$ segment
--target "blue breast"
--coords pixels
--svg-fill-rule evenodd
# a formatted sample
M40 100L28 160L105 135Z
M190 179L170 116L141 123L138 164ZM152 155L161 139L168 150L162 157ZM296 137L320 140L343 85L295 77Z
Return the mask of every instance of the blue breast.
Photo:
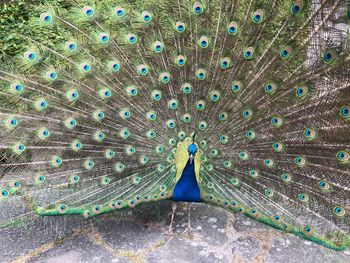
M196 179L195 172L195 162L190 163L190 160L188 160L186 165L180 178L176 185L173 193L173 197L174 201L193 202L200 202L200 190Z

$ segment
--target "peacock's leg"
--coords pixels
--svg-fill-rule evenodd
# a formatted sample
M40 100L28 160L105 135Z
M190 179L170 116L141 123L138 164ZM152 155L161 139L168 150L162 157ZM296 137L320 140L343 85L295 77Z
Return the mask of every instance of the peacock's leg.
M172 206L172 212L171 219L168 232L167 231L167 235L169 235L169 236L173 234L172 226L174 218L175 213L177 208L177 202L173 201Z
M185 233L187 230L190 237L192 236L191 225L191 207L192 203L190 202L187 203L188 215L188 225L186 231L185 229Z

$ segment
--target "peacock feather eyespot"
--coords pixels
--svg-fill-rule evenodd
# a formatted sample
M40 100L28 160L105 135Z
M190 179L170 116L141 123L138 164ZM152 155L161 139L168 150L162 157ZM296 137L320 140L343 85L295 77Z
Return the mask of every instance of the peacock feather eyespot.
M146 137L147 135L148 139L154 139L156 136L156 131L152 129L153 130L150 130L146 132Z
M80 177L78 175L74 174L69 177L69 182L70 184L74 184L79 183L80 179Z
M172 129L174 129L176 125L175 121L173 119L169 119L166 123L167 128Z
M56 79L58 75L56 74L58 73L52 70L48 71L45 73L45 75L47 79L47 80L51 81L56 80Z
M273 127L277 127L277 128L282 126L284 122L284 120L281 116L277 115L273 115L273 117L271 119L271 123Z
M126 145L128 146L125 146L124 151L126 154L126 155L131 156L136 152L136 148L130 145Z
M347 213L347 211L341 206L335 206L333 209L334 216L335 214L338 217L344 217Z
M201 121L198 125L198 128L203 131L204 129L205 131L207 127L207 123L205 121Z
M152 91L151 96L154 101L160 101L162 97L162 92L160 90L156 90L156 89Z
M157 168L158 172L162 173L165 169L166 168L163 164L159 164Z
M309 196L308 195L304 193L300 193L298 196L298 200L303 203L307 203L309 200Z
M308 87L306 86L297 86L296 89L296 94L297 98L301 98L302 99L306 97L308 95L309 91Z
M209 95L210 99L215 102L217 102L221 97L221 92L218 90L214 90L210 92Z
M51 163L51 165L55 168L57 168L61 166L63 162L63 161L61 157L57 155L54 156L52 156Z
M318 182L318 186L322 191L326 191L330 190L330 186L329 183L323 180L322 180Z
M132 115L132 114L129 108L124 108L119 111L119 115L122 119L126 120L130 118Z
M247 47L243 52L243 56L246 60L250 60L253 59L254 53L254 48L252 47Z
M82 149L83 145L82 144L79 140L74 140L71 144L70 146L73 151L77 152Z
M202 69L198 69L195 74L197 78L197 79L202 80L206 79L207 75L207 74L206 70Z
M256 133L252 130L248 130L248 132L247 130L245 134L247 138L249 141L250 141L254 139L256 137Z
M18 122L19 123L17 119L15 117L11 116L7 118L4 121L5 125L8 130L11 130L18 126Z
M292 52L292 48L289 46L282 48L280 52L280 55L282 59L288 59L290 56Z
M284 147L283 143L279 142L273 142L272 147L275 152L282 152L284 149Z
M243 109L242 114L243 118L248 121L253 117L253 111L249 108L247 107Z
M207 48L209 45L209 41L208 37L203 35L203 37L202 35L198 41L198 43L199 47L203 48Z
M204 9L203 4L200 2L195 2L192 7L192 10L194 14L198 15L203 13Z
M184 93L187 94L191 93L192 89L192 85L189 83L185 83L181 85L181 88Z
M77 122L75 118L71 117L67 118L64 122L65 126L69 129L73 129L77 124Z
M221 134L223 135L220 135L219 139L222 144L226 144L228 142L229 138L226 134Z
M232 62L230 58L229 57L225 57L223 58L219 61L219 63L220 67L225 70L226 69L230 68L232 66Z
M206 105L205 101L204 100L200 100L196 102L196 109L201 111L205 109Z
M111 91L108 87L103 87L105 88L101 88L98 93L99 93L99 95L102 99L106 99L111 97L112 96L112 92Z
M227 30L228 34L232 35L236 35L238 31L238 24L236 22L232 21L232 23L231 21L227 27Z
M235 93L240 93L242 90L242 82L238 81L233 81L231 85L231 90Z
M81 71L84 73L89 73L91 69L91 65L87 63L81 63L80 66Z
M329 64L330 64L336 60L336 56L337 56L334 50L328 50L324 52L322 56L324 63Z
M65 93L65 96L69 102L73 102L77 101L79 97L79 93L77 89L74 88L69 90Z
M157 53L159 53L163 51L164 47L163 43L159 41L155 41L152 45L152 50Z
M126 37L129 44L133 44L137 43L138 38L137 37L135 34L131 33L128 33Z
M25 52L24 53L24 58L25 58L30 62L34 62L37 58L37 56L35 52L30 50Z
M77 48L77 44L73 41L66 41L65 46L66 49L71 52L75 51Z
M347 120L350 119L350 106L341 106L339 112L339 113L342 118Z
M26 148L24 144L20 143L17 143L12 146L12 150L16 155L20 155L24 152Z
M36 110L41 111L45 110L48 106L48 104L44 98L40 98L34 101L34 106Z
M305 135L306 140L311 141L313 141L317 136L317 135L316 131L312 128L306 128L303 133L304 137Z
M292 4L291 9L292 14L300 14L302 10L303 6L303 1L301 0L297 0L299 1L296 1Z
M307 236L311 236L312 235L314 231L312 227L310 226L306 226L302 229L303 231L303 233Z
M109 62L109 65L108 65L112 73L115 73L119 71L121 66L120 62L118 61L113 61Z
M299 167L304 167L306 164L306 159L302 156L296 156L294 159L294 164L298 166Z
M187 113L182 116L182 120L184 123L188 123L191 122L192 118L190 114Z
M50 131L45 127L41 127L43 128L39 128L36 133L38 134L36 135L40 138L39 139L43 140L47 139L50 135Z
M168 141L169 146L172 146L170 147L175 146L176 146L177 140L174 138L170 138Z
M350 155L349 151L348 151L344 149L345 150L342 150L338 151L336 155L337 159L340 163L346 164L350 162Z
M240 180L239 179L235 177L236 178L233 178L230 180L231 184L235 186L236 187L238 187L240 184Z
M240 151L238 155L241 160L248 160L249 159L249 155L248 152L241 150L243 151Z
M270 167L274 167L274 163L275 164L273 159L269 158L263 160L263 164L267 167L272 168Z
M53 18L51 14L47 12L45 12L41 14L40 17L41 22L43 22L45 24L50 24L52 22Z
M119 162L117 162L114 166L115 171L119 173L122 173L124 171L125 167L123 163Z
M141 155L138 160L140 161L138 162L142 165L146 165L149 161L149 158L145 155Z
M105 138L106 137L104 133L100 130L97 130L94 134L93 139L94 137L94 140L98 142L102 142Z
M157 145L155 148L155 152L158 154L163 154L165 150L165 147L162 145Z
M115 157L115 152L114 151L110 149L106 149L104 153L105 158L108 159L113 159L111 158Z
M186 25L185 23L181 21L177 21L175 24L175 30L179 33L181 33L185 31L186 29Z
M68 206L64 204L58 204L56 208L58 213L61 214L63 214L67 212L68 208Z
M265 190L264 193L266 197L271 198L274 196L275 191L273 189L269 188Z
M152 21L153 17L151 13L147 11L143 11L141 15L142 19L143 22L148 23Z
M219 120L222 121L226 121L228 118L228 113L226 112L220 112L218 116Z
M12 94L18 95L22 94L24 90L24 86L19 82L15 82L11 84L9 89Z
M281 178L284 183L288 183L292 181L292 177L290 173L283 173L281 176Z
M130 85L126 87L125 90L128 96L130 97L134 97L138 95L138 88L134 85Z
M46 177L45 176L41 174L37 174L34 179L35 184L37 185L41 185L46 181Z
M110 178L106 177L108 176L103 176L102 178L101 176L100 182L101 186L105 186L109 185L111 181Z
M184 140L186 137L186 133L184 131L180 131L178 134L178 138L181 140Z
M252 15L252 17L251 17L253 22L257 24L261 23L264 19L264 11L261 9L259 9L255 11Z
M271 82L268 82L264 84L264 89L265 93L270 94L271 94L275 93L277 89L277 85L275 83Z
M224 167L226 168L230 168L232 165L231 161L227 160L226 159L223 163Z
M218 156L218 150L216 149L211 149L210 154L210 156L214 158Z
M249 210L249 214L254 217L254 218L259 216L259 212L254 208L252 208Z
M86 170L92 170L94 168L95 164L92 160L88 159L85 161L84 161L83 165Z
M97 110L93 112L92 115L95 120L99 122L103 120L105 116L104 112L100 110Z
M162 72L159 76L159 80L161 83L166 84L170 82L171 78L170 73L168 72Z
M282 216L278 214L275 214L271 216L271 218L274 222L278 224L281 223L282 219Z
M98 38L98 40L101 42L99 43L104 43L102 44L109 42L110 38L108 34L103 32L101 33L99 33Z
M126 13L124 8L120 6L118 6L114 8L114 14L119 18L124 16L125 14Z
M180 66L180 67L185 65L187 61L187 58L186 57L182 55L178 55L175 59L175 61L176 65Z
M146 114L147 120L152 121L152 122L156 120L157 116L156 112L154 111L148 111Z
M172 99L168 101L168 108L172 110L176 110L178 107L178 100L174 99Z
M82 9L83 12L85 16L89 17L93 17L94 15L94 9L90 6L84 6Z
M124 200L120 200L116 201L116 208L119 209L124 207Z
M15 192L19 190L22 186L21 182L17 180L12 180L14 181L9 182L9 186L13 193L14 192Z

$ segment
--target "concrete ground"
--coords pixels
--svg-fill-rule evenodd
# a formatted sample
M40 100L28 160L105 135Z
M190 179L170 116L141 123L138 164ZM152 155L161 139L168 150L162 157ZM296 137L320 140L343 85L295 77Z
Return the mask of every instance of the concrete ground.
M186 230L188 214L186 206L180 204L175 216L173 237L165 235L170 220L171 202L162 202L157 204L148 204L118 213L105 215L92 220L85 220L75 216L63 217L40 218L30 223L26 229L13 228L9 229L0 229L0 262L60 263L107 262L116 262L120 263L129 262L137 263L146 262L182 263L217 262L281 262L286 263L319 262L328 262L341 263L350 262L350 251L336 252L289 234L285 234L254 221L242 215L233 215L220 208L216 208L201 204L193 204L191 211L191 221L194 235L190 238Z

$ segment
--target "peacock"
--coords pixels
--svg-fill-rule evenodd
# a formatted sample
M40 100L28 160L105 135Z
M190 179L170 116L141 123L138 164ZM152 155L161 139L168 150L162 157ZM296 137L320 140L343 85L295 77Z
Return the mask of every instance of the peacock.
M123 0L43 0L13 5L26 10L26 18L22 26L2 26L3 44L0 69L0 227L7 228L19 226L35 218L80 215L83 221L109 212L117 216L120 210L162 200L173 200L173 206L169 232L171 232L177 202L199 202L221 207L235 213L240 213L287 233L291 233L334 250L346 250L350 245L350 2L344 0ZM0 9L4 12L8 4L4 3Z

